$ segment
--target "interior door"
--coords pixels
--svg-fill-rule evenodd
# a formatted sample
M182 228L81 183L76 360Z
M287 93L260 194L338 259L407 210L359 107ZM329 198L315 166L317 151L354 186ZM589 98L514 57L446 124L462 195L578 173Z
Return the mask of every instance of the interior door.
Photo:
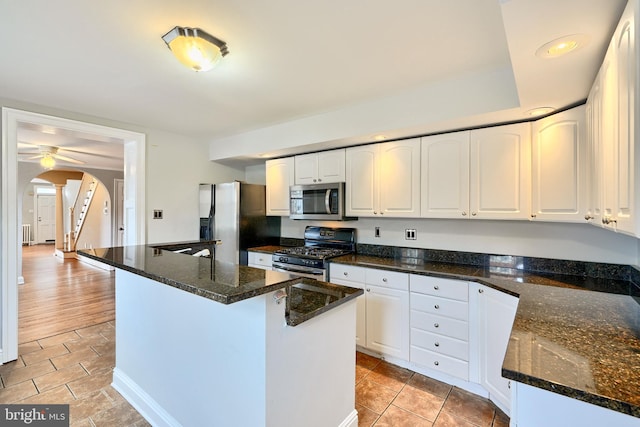
M37 243L45 243L49 241L55 241L56 234L55 223L55 201L56 199L54 195L37 195L37 219L36 217L37 230L36 235Z
M114 179L115 187L115 194L114 213L115 217L114 221L115 231L115 246L122 246L124 241L124 208L123 210L124 202L124 180L118 179Z

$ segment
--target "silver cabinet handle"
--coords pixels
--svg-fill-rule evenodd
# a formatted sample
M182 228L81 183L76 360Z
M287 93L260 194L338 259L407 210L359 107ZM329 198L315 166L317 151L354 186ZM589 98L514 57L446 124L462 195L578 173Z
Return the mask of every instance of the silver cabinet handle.
M594 218L594 217L588 214L586 214L584 218L588 221Z
M434 361L434 365L437 366L439 365L439 362L438 361Z
M440 308L438 304L434 305L435 310L436 309L439 309Z
M440 343L439 345L439 342L435 342L434 346L435 344L435 347L439 347Z
M439 286L438 285L434 285L433 289L434 287L434 290L439 290Z
M343 272L344 277L345 276L348 276L348 272L344 271L346 272Z
M464 211L460 214L463 216L467 216L467 212L465 211Z
M382 281L385 283L387 283L387 278L383 278Z
M479 293L483 293L485 291L483 289L479 289L478 291Z
M535 214L531 214L531 218L534 218L535 219L537 215Z
M367 288L367 292L370 292L370 288Z
M439 323L434 323L434 327L437 328L439 328Z

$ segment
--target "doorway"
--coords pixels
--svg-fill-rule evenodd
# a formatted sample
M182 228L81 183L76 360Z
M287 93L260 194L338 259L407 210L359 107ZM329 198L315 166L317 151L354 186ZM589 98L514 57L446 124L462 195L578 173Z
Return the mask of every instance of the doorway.
M18 205L18 157L17 153L18 137L18 128L24 124L45 126L49 127L119 139L123 142L125 154L124 178L126 199L124 201L126 226L124 232L124 244L143 244L146 240L145 201L144 195L145 183L145 170L146 138L144 134L120 129L3 107L2 118L1 195L1 236L0 253L1 263L0 312L2 317L0 363L16 360L18 356L18 281L22 271L21 246L22 240L19 236Z

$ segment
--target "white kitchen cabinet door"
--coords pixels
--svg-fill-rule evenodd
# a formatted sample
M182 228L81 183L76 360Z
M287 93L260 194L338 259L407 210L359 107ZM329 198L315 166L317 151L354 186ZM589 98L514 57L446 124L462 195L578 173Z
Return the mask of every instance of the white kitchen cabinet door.
M312 154L299 155L295 156L295 185L313 184L317 183L318 173L318 156L317 152Z
M418 217L420 213L420 139L415 139L406 140L348 148L346 152L346 212L348 216Z
M470 131L457 132L421 138L421 216L429 218L469 218L469 147Z
M598 226L602 226L602 212L603 200L602 196L603 188L603 174L602 129L602 105L601 82L601 76L599 73L588 97L586 105L587 128L588 152L588 167L587 171L588 183L588 207L585 219L591 224Z
M339 149L315 153L295 156L295 184L299 185L326 183L345 182L345 149Z
M267 215L272 216L289 216L290 212L290 199L289 190L290 186L294 184L294 157L292 157L270 160L266 161L266 207Z
M617 126L616 111L617 102L616 97L616 76L614 52L612 46L612 42L600 70L601 106L601 110L602 172L602 214L601 225L615 230L616 221L610 221L614 216L616 203L616 197L615 161L617 154L617 146L616 139L617 135L616 126Z
M365 289L366 303L366 348L404 360L409 360L409 292L401 290L371 285L367 284Z
M480 284L472 282L470 286L470 292L474 295L472 303L477 304L478 317L476 323L478 329L479 355L479 368L480 384L490 393L490 399L500 406L508 415L510 410L511 396L510 381L502 376L501 371L518 303L518 298Z
M330 272L330 276L329 281L335 284L353 287L360 289L365 289L365 275L363 267L358 267L332 263L329 268ZM366 295L362 295L356 298L356 344L366 348Z
M248 266L251 267L258 268L266 270L272 270L272 256L266 253L258 252L248 251Z
M470 160L470 209L472 217L486 219L528 219L530 214L530 150L531 130L529 122L511 125L499 126L471 131Z
M587 145L585 119L585 106L580 106L539 120L533 123L532 130L532 220L567 222L584 222L587 209L586 169L587 165Z
M354 217L362 216L363 217L378 215L379 198L378 185L378 148L376 144L354 147L346 149L346 188L345 193L346 203L346 215Z
M337 150L333 150L317 153L318 159L318 181L322 183L328 183L345 182L345 175L346 149L339 149Z
M386 217L420 217L420 138L378 144L380 151L379 160L379 199L380 203L379 212Z
M635 107L637 78L638 80L636 65L637 59L635 25L634 2L630 2L624 12L614 35L614 41L613 45L616 71L615 80L617 108L616 113L617 121L614 125L617 130L616 147L614 151L614 165L615 210L613 213L616 229L627 234L636 235L637 231L636 203L640 196L636 187L636 171L634 167L637 158L635 134L636 114Z

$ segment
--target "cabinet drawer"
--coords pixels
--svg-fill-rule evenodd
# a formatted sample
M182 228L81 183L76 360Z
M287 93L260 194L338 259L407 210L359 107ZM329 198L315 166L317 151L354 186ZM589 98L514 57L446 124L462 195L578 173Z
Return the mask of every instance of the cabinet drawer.
M425 312L416 310L411 310L410 317L410 322L411 328L417 328L426 331L466 341L469 337L469 327L468 322Z
M270 267L272 266L272 255L260 252L248 252L248 264L252 264Z
M451 357L426 350L412 345L410 351L410 361L418 365L454 376L467 381L469 380L469 366L468 362Z
M329 266L329 275L330 279L342 280L346 280L356 282L365 283L365 268L349 265L330 263Z
M411 292L415 292L425 294L464 301L468 301L468 282L427 276L411 275L410 280L410 286Z
M410 337L412 345L416 347L457 358L461 360L468 361L469 357L469 346L467 341L460 340L412 328Z
M409 285L409 274L405 273L396 272L377 269L371 269L367 268L365 271L365 284L384 287L408 291Z
M417 310L461 320L468 321L468 303L466 302L431 296L412 292L410 295L410 306L412 310Z

